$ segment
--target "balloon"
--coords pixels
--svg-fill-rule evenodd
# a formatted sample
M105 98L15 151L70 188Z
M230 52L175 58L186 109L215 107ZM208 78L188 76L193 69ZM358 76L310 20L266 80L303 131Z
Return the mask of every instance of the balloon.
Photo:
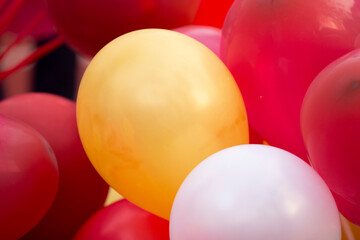
M26 26L41 12L44 11L45 15L44 19L40 22L36 28L31 31L28 35L38 40L47 39L55 35L55 32L53 24L46 10L46 5L44 0L25 0L20 9L20 10L6 31L12 32L18 34L27 27Z
M263 144L264 142L263 138L257 133L251 125L249 125L249 143L252 144Z
M80 85L77 102L77 119L81 139L91 162L103 178L118 192L127 199L145 210L164 218L169 218L171 206L177 190L186 175L201 161L211 154L224 148L240 144L248 143L248 126L246 114L241 95L231 74L218 57L197 41L182 34L173 31L157 29L148 29L133 32L118 38L106 46L95 56L86 70Z
M355 48L360 47L359 35L360 31L360 0L344 0L340 1L318 0L296 0L284 1L280 0L268 1L236 0L226 18L224 25L221 46L221 57L233 74L242 92L249 117L249 122L262 137L272 145L285 149L307 160L306 152L302 138L300 127L300 112L303 99L308 87L317 74L327 65L334 60Z
M333 193L334 198L337 204L339 210L344 217L351 222L356 224L360 226L360 206L351 202L347 200L335 193Z
M359 176L360 170L360 147L359 147L360 135L360 50L358 49L337 60L321 71L310 86L304 99L301 115L301 124L304 141L308 151L311 163L314 168L322 177L326 182L332 191L348 202L347 206L351 211L342 212L347 217L359 223L360 219L359 211L360 205L360 180ZM340 202L339 209L343 209Z
M55 197L58 186L58 167L52 151L48 144L39 133L31 128L0 115L0 216L0 239L17 239L29 231L39 222L49 209Z
M80 0L76 1L70 0L47 0L49 12L54 21L56 27L60 34L64 36L68 44L78 51L91 56L95 55L102 47L112 40L121 35L131 31L147 28L165 28L170 29L190 24L192 23L201 0L130 0Z
M53 204L49 211L39 224L21 239L71 239L81 225L95 212L102 207L107 195L108 185L104 182L93 168L83 149L78 133L75 114L76 112L75 103L62 97L50 94L38 93L28 93L5 99L0 104L0 113L13 117L31 126L40 132L49 143L54 151L59 167L59 189Z
M223 25L224 20L234 0L224 0L220 1L216 0L202 0L194 21L194 24L203 25L207 25L221 28Z
M75 236L74 240L162 240L169 239L169 222L166 220L145 211L126 200L123 199L99 211L94 215L83 225Z
M264 145L252 144L232 147L218 152L203 161L188 175L178 191L172 208L170 220L170 236L171 240L184 239L190 240L215 239L230 240L234 239L259 240L269 239L284 240L302 240L306 239L327 240L340 240L341 234L341 228L339 216L334 199L325 183L313 169L293 154L277 148Z
M176 31L184 34L197 40L203 44L219 57L220 57L220 51L221 33L221 29L216 28L214 27L204 26L188 25L190 26L186 26L174 29L174 31Z

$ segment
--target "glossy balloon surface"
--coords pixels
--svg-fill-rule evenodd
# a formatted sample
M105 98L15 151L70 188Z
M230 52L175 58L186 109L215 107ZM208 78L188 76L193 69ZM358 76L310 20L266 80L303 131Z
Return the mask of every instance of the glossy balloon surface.
M306 239L329 240L341 240L341 228L339 216L334 199L325 183L316 172L299 158L292 154L280 149L264 145L251 144L233 147L217 152L200 163L187 177L181 186L177 194L172 208L170 220L170 239L175 240L181 239L194 240L234 240L238 239L255 240L273 239L282 240L302 240Z
M54 151L59 167L59 188L54 203L45 217L30 233L26 235L23 239L68 239L72 237L85 220L100 208L101 208L107 195L108 186L93 168L85 153L80 140L77 127L75 113L75 103L62 97L50 94L38 93L29 93L8 98L0 102L0 113L17 119L31 126L44 136Z
M324 179L332 191L347 201L359 210L360 204L360 160L360 93L360 50L355 50L326 67L315 79L307 91L302 108L301 121L303 137L309 154L311 164L314 168ZM359 223L360 217L354 209L354 215Z
M0 115L0 227L0 239L18 239L33 228L44 216L49 209L55 197L58 187L59 173L55 157L51 149L48 144L40 134L30 127Z
M330 63L339 57L360 46L360 0L319 0L315 1L309 0L269 0L263 1L239 0L234 3L227 16L224 24L221 51L222 58L233 74L243 95L249 118L249 122L260 135L270 144L287 150L307 160L305 148L301 137L300 122L300 109L307 88L319 72Z
M207 48L194 39L173 31L156 29L148 29L133 32L118 38L106 46L95 56L85 72L79 90L77 102L77 117L80 135L85 149L95 168L106 181L125 198L146 210L164 218L169 218L171 206L177 190L187 174L201 161L213 153L227 147L247 143L249 137L246 113L241 95L231 74L219 58Z

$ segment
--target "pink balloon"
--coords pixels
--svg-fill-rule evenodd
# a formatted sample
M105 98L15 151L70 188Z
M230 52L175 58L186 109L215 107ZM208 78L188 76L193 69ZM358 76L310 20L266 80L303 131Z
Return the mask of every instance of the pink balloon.
M326 182L331 190L346 201L345 205L353 206L354 211L346 211L345 216L360 223L360 215L356 214L356 207L359 212L360 204L360 114L360 49L357 49L329 65L318 75L310 86L306 94L302 108L301 119L303 137L310 157L310 161L315 170L319 173ZM341 202L338 208L343 209Z
M306 151L302 139L300 127L300 113L302 101L308 87L317 74L328 64L339 57L360 46L360 0L344 0L340 1L318 0L294 0L286 1L280 0L268 1L236 0L231 8L224 23L221 50L222 59L232 72L242 92L247 110L249 122L262 137L272 145L280 147L293 153L306 160Z
M174 201L170 218L170 239L175 240L181 239L192 240L213 240L217 239L228 240L238 239L255 240L273 239L280 240L303 240L307 239L326 240L341 240L341 229L338 211L334 200L326 184L314 170L299 158L289 152L270 146L256 144L236 146L217 152L200 163L187 177L181 186Z
M211 50L219 57L220 57L220 51L221 33L221 29L220 29L213 27L208 26L192 25L188 25L190 26L186 26L174 29L176 31L184 34L191 37L200 42Z

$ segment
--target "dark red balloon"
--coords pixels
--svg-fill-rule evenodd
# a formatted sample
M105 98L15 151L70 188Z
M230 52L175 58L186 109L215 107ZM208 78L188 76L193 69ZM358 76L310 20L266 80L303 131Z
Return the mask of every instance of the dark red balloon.
M357 49L329 65L318 75L310 86L304 99L301 115L301 124L304 141L310 157L310 161L314 169L318 172L328 185L331 191L348 202L344 208L349 209L353 205L357 210L353 209L354 216L349 216L350 211L346 210L349 219L355 219L359 224L360 220L360 215L357 215L360 207L360 49ZM340 202L339 209L343 209Z
M81 228L75 236L74 240L169 240L169 222L138 207L128 201L123 199L101 210L91 217Z
M66 40L72 47L81 52L91 56L95 55L102 47L115 38L121 35L131 31L147 28L162 28L171 29L192 23L201 0L103 0L47 0L49 11L60 34L64 36Z
M75 111L75 103L62 97L50 94L36 93L29 93L9 98L0 102L0 113L15 118L28 124L41 133L49 143L54 151L59 167L59 189L54 202L44 219L22 239L62 239L71 239L82 224L95 212L102 207L107 195L108 190L108 186L93 168L84 151L79 137L76 120Z
M7 31L18 34L26 28L28 24L36 18L43 11L45 16L43 19L28 35L38 40L42 40L47 39L55 35L55 30L52 22L46 10L46 4L44 0L25 0L15 18L7 29Z
M203 25L207 25L222 28L225 18L234 0L202 0L194 21L194 24Z
M174 29L174 31L176 31L191 37L200 42L211 50L219 57L220 57L220 51L221 33L221 29L220 29L213 27L207 26L193 25L189 25L187 26L186 26Z
M333 195L339 210L344 217L351 222L360 226L360 206L358 205L356 205L346 200L338 195L334 193L333 194Z
M252 144L264 144L264 139L255 131L253 127L249 125L249 143Z
M58 186L58 169L54 154L48 144L40 134L31 128L0 115L0 239L18 239L29 231L41 220L49 209L55 197Z
M327 65L339 57L360 46L360 0L344 0L340 1L318 0L267 0L263 1L243 0L236 0L231 8L224 23L221 47L221 57L233 74L240 88L247 110L249 122L260 135L271 145L282 148L291 152L306 160L306 151L302 140L300 126L300 114L301 106L306 90L317 74Z

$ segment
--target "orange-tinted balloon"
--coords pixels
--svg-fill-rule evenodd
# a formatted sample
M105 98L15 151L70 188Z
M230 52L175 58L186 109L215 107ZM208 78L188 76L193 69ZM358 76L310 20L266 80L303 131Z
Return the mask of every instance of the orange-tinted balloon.
M194 39L174 31L155 29L149 29L132 32L116 39L106 46L93 58L84 75L79 90L77 102L77 118L81 140L88 155L95 168L105 180L125 198L148 211L164 218L169 218L172 202L180 185L190 171L200 162L210 155L227 147L247 143L249 139L247 118L241 94L231 74L219 58L207 48Z

